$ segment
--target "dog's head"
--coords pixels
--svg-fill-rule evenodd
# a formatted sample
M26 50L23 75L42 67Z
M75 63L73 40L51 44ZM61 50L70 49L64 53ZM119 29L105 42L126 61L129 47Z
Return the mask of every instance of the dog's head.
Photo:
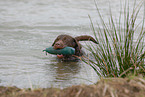
M59 35L55 40L53 44L52 45L54 49L64 49L62 48L69 46L67 47L71 47L75 48L75 55L80 56L81 54L81 49L80 51L81 47L77 40L74 38L68 35ZM67 58L71 56L68 56L64 55L66 56L62 55L58 55L57 54L58 58L62 58L67 57Z
M51 45L55 48L53 49L61 49L68 46L72 47L76 48L74 47L78 46L78 44L76 40L72 37L68 35L59 35L55 40L53 44Z

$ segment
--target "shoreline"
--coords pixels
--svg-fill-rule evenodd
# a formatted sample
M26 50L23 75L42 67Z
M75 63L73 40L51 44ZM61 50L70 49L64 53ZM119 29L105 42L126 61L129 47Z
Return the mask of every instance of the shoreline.
M144 97L145 93L145 78L137 77L132 77L128 78L107 78L99 80L96 84L88 85L77 85L69 87L63 89L55 88L39 88L32 90L30 88L28 89L21 89L14 86L10 87L8 87L0 86L0 97L111 97Z

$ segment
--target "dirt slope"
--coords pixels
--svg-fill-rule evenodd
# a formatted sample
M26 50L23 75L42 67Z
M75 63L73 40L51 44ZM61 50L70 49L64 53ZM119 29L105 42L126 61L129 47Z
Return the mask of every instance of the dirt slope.
M37 89L33 90L27 89L20 89L16 87L6 87L0 86L0 97L145 97L145 80L142 78L138 78L136 77L132 79L124 78L112 78L102 79L95 84L91 85L79 85L73 86L63 89L51 88Z

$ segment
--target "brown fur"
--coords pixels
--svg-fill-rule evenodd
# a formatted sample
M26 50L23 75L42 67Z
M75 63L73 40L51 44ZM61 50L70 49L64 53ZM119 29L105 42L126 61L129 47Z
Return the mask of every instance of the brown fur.
M91 41L97 44L99 43L93 38L93 37L85 35L80 36L73 38L72 36L66 35L59 35L55 40L53 44L51 45L55 48L53 49L61 49L68 46L71 47L75 48L75 55L80 56L82 55L81 49L81 45L80 45L79 41Z

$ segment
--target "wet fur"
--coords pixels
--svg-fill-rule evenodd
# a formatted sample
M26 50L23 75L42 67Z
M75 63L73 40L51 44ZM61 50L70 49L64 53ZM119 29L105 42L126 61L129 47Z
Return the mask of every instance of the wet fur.
M81 41L91 41L97 44L99 43L92 37L87 35L78 36L73 38L72 36L66 35L59 35L55 40L53 44L51 45L55 48L53 49L61 49L68 46L71 47L75 48L75 55L78 56L82 56L83 54L81 50L81 48L82 48L80 43L78 42ZM67 59L65 58L70 58L70 56L66 56L63 58Z

